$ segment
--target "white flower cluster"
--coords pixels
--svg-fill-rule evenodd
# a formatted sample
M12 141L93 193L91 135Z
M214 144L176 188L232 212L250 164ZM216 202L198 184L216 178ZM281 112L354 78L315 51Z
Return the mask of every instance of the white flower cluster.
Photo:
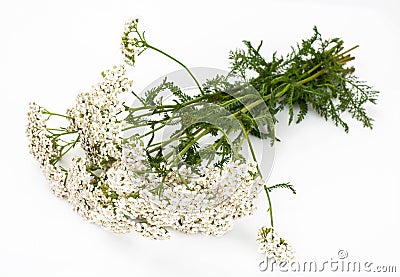
M142 215L154 225L169 226L179 231L186 233L196 233L200 232L206 234L219 236L224 234L232 228L234 220L246 215L252 214L255 208L254 201L258 190L262 184L261 178L255 177L256 169L253 164L247 164L229 163L221 170L212 167L203 170L204 176L193 180L189 183L184 183L171 174L165 179L165 184L166 188L162 191L161 197L151 192L151 187L141 190L141 198L144 199L148 206L146 213ZM153 186L158 185L155 182Z
M165 177L151 171L148 166L146 153L142 142L134 138L123 140L122 129L122 121L116 116L124 109L118 94L130 90L131 82L125 76L124 67L116 67L103 73L103 80L89 91L78 95L75 106L68 110L66 117L70 124L66 132L78 132L79 144L85 153L85 157L74 157L70 169L63 169L54 162L60 154L57 145L48 131L44 110L35 104L31 104L28 119L27 134L29 138L31 152L41 165L47 177L52 183L53 191L59 196L63 196L82 217L113 232L124 233L135 231L144 236L154 239L162 239L170 237L167 228L186 233L201 233L218 236L222 235L232 228L235 219L251 214L255 210L254 200L263 182L258 176L256 164L234 162L228 163L221 169L210 166L200 169L195 178L188 167L172 168Z
M147 179L151 176L144 174L131 174L122 163L114 163L112 167L97 178L93 178L86 170L84 158L75 159L67 180L68 200L77 212L81 214L86 219L114 232L126 233L133 230L144 236L156 239L163 239L169 237L166 227L170 227L178 231L186 233L201 233L219 236L224 234L231 229L234 220L245 215L251 214L255 208L254 201L256 195L255 182L261 185L261 180L254 180L250 171L245 172L245 168L253 171L255 167L235 164L230 165L226 170L235 176L229 180L239 185L229 198L219 203L208 201L200 190L194 193L185 186L175 183L175 187L165 189L161 197L150 190L161 181L153 175L151 182ZM191 202L190 210L176 209L177 202L185 202L193 199L187 196L190 191L196 200ZM138 161L143 158L138 150ZM204 178L195 182L204 184Z
M29 148L30 152L39 163L43 173L49 181L52 191L59 197L65 197L66 193L64 186L65 176L66 178L65 172L58 167L54 165L54 161L58 158L60 152L47 129L46 122L47 120L44 109L35 103L30 103L28 113L28 123L25 131L29 141Z
M121 51L124 57L124 61L129 65L133 66L135 62L135 57L145 50L147 47L145 43L144 38L139 34L138 29L138 18L128 20L125 24L124 31L122 36L121 45Z
M78 94L76 104L73 108L68 110L67 114L71 119L71 129L79 131L81 146L85 152L90 163L98 165L111 158L115 159L119 159L121 155L121 138L122 122L117 119L117 114L123 111L123 106L118 96L123 92L129 91L132 83L125 75L125 70L123 66L114 66L113 70L108 70L102 73L103 79L100 83L92 87L90 91Z
M294 257L294 253L291 246L272 229L274 228L261 227L258 234L257 239L258 244L259 242L259 252L263 253L269 258L274 260L277 264L290 262Z
M132 187L132 183L126 173L114 167L107 172L105 172L98 177L95 177L87 171L85 158L75 158L72 167L69 171L66 185L68 192L68 201L76 211L86 219L103 227L113 232L120 233L128 233L134 228L136 215L134 212L135 208L135 199L124 192L119 194L110 188L117 181L121 187Z

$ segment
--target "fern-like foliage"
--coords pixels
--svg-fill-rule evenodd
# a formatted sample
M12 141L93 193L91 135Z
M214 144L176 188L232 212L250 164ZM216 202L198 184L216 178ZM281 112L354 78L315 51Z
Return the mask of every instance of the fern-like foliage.
M366 114L365 105L369 103L376 103L378 92L354 75L354 67L346 67L346 63L354 59L349 53L351 51L343 51L343 40L336 38L325 41L322 37L315 26L314 33L312 37L296 45L288 55L280 57L274 54L271 61L267 62L259 53L262 43L255 49L248 40L244 42L246 50L240 49L230 53L232 72L246 77L248 70L255 71L259 75L249 80L252 85L260 92L276 121L275 115L282 110L287 108L289 112L289 124L293 122L299 123L304 119L311 107L326 120L330 119L338 126L342 126L347 133L349 127L342 117L343 112L348 112L355 119L361 122L364 127L372 128L372 119ZM294 106L299 107L296 115Z
M267 187L268 192L270 192L276 189L286 189L290 190L293 194L296 194L296 191L293 185L292 186L289 182L287 183L283 183L272 185L274 186Z
M146 126L150 131L140 135L139 138L148 137L146 150L150 167L159 172L165 172L164 164L177 166L184 163L196 171L196 166L201 164L214 165L221 168L230 160L244 160L240 153L242 146L247 144L251 149L249 134L264 139L270 139L272 144L276 139L274 129L278 113L286 109L289 114L289 123L299 123L305 119L311 109L327 120L331 120L347 132L349 128L343 117L343 113L348 113L366 127L372 128L372 119L367 115L366 108L369 103L375 104L378 92L354 75L354 68L347 65L355 58L349 54L354 48L344 51L343 42L340 38L325 40L315 27L314 34L308 39L304 40L292 47L290 53L284 56L278 56L275 52L268 61L260 53L262 42L255 48L249 41L244 41L245 48L230 52L231 72L226 76L218 75L202 84L198 84L199 93L192 95L187 94L180 87L164 78L159 84L145 93L143 97L136 96L144 107L127 109L130 113L124 120L135 127ZM155 132L161 132L167 126L175 128L165 141L158 141ZM296 193L294 188L289 182L265 188L268 192L278 188L284 188ZM202 145L205 136L211 139L212 144ZM165 104L164 98L167 91L169 103ZM251 148L252 155L255 161L255 155ZM230 78L239 76L242 78Z

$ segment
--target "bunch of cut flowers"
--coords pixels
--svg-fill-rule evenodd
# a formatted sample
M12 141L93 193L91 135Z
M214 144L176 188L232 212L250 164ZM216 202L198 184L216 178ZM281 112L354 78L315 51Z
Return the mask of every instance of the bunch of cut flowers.
M378 92L354 75L354 67L347 64L355 58L350 53L355 47L346 50L341 39L323 39L315 27L311 38L301 41L285 56L274 55L268 60L260 54L262 42L256 47L246 40L244 49L232 50L229 55L231 67L227 74L218 74L202 81L183 63L148 42L139 27L137 18L127 22L121 40L121 48L125 63L102 72L99 82L90 89L77 95L76 100L64 113L55 112L30 102L26 131L30 152L38 162L55 195L65 200L85 219L113 232L128 233L132 231L152 239L168 239L172 230L189 234L195 233L222 236L232 228L235 220L252 214L256 208L255 201L260 191L267 197L269 226L260 228L257 239L261 252L277 262L287 262L293 258L292 247L274 231L271 197L272 190L283 188L296 193L291 183L268 185L252 143L253 139L265 141L271 146L279 140L275 137L274 126L281 111L289 111L289 123L300 123L311 109L321 116L348 131L348 126L341 116L346 112L365 126L372 129L372 119L366 114L366 104L375 104ZM189 92L167 77L141 95L133 90L126 68L134 65L136 60L145 51L153 51L179 64L195 88ZM122 99L134 98L136 105L129 105Z

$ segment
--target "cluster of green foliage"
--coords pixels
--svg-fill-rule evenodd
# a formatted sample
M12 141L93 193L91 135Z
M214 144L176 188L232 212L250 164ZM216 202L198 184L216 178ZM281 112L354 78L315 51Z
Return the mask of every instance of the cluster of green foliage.
M244 40L245 48L230 52L231 70L228 76L217 76L199 86L199 94L189 95L173 83L165 79L158 86L148 90L143 98L135 94L143 106L139 108L128 108L130 113L126 120L133 127L148 126L151 130L140 137L148 137L147 153L151 167L163 172L165 163L179 165L180 161L194 168L205 161L221 167L230 159L242 159L240 151L246 141L254 155L248 135L253 135L262 139L270 138L272 143L276 140L274 129L278 113L285 109L289 110L289 124L293 122L299 123L304 119L311 108L326 120L330 119L338 126L342 126L347 133L349 128L343 117L343 113L347 112L366 127L372 128L372 120L366 113L366 103L376 103L377 92L355 76L353 67L347 67L347 63L355 58L349 54L355 47L344 51L343 40L337 38L324 40L316 28L312 37L296 45L288 55L278 57L276 52L268 62L260 53L262 42L256 47ZM156 132L170 125L179 126L168 140L154 142ZM205 119L215 113L215 105L226 111L227 115L215 117L215 123ZM214 138L214 142L205 148L199 147L199 140L207 136ZM162 94L166 91L172 94L172 104L164 104ZM175 148L167 154L165 149L175 143ZM242 81L231 81L231 76L240 76ZM163 52L145 42L150 48ZM292 185L279 186L292 189ZM229 123L233 119L240 124ZM211 103L214 110L209 110ZM193 117L198 117L192 123ZM229 135L235 133L234 137Z
M249 70L256 72L258 76L249 80L264 99L272 116L276 119L275 115L287 107L289 111L289 124L293 121L295 116L294 105L298 106L299 110L296 116L296 123L302 122L311 107L326 120L331 119L335 124L343 127L347 133L349 128L342 118L342 112L349 112L353 118L361 122L366 127L372 128L372 120L366 113L365 104L369 102L375 104L378 92L354 75L354 67L346 68L346 63L354 59L349 53L354 47L344 52L343 40L336 38L328 40L322 38L316 27L314 27L314 35L310 38L301 42L296 47L292 47L292 52L285 56L279 57L275 53L269 63L261 56L260 51L262 43L255 49L249 41L243 41L247 49L231 52L230 57L232 64L232 71L246 78Z

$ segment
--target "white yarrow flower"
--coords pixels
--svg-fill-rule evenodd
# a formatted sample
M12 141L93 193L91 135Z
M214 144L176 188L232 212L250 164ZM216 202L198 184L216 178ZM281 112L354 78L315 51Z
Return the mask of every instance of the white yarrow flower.
M275 232L273 228L261 227L258 234L257 239L258 244L259 242L259 252L263 253L269 258L275 261L277 264L290 262L294 257L294 253L291 246L282 238Z

